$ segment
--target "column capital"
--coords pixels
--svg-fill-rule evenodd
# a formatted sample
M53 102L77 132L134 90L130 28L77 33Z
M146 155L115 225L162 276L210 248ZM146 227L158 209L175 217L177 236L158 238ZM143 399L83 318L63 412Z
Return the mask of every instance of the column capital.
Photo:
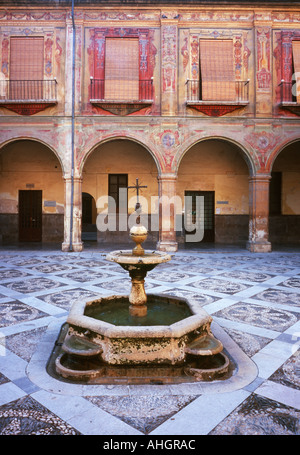
M160 181L176 181L177 179L177 174L175 173L163 173L159 175L158 174L157 180Z
M73 181L77 183L82 183L83 179L83 177L81 176L76 175L73 177ZM66 182L70 181L71 183L72 177L70 174L65 174L63 177L63 178Z
M263 174L257 174L249 176L249 182L267 182L271 180L271 174L265 173L266 174L261 173Z

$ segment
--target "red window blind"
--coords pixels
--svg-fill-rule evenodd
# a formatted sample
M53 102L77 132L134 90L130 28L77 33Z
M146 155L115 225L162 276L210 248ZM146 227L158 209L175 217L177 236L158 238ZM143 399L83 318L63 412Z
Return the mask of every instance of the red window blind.
M10 41L10 95L13 99L33 99L35 100L43 98L42 94L43 84L44 48L44 37L12 37Z
M200 60L201 76L202 100L227 101L231 101L235 100L235 81L233 57L233 40L222 40L200 39Z
M297 103L300 103L300 41L292 41L293 59L294 67L294 71L296 79L296 90Z
M116 100L133 101L139 99L139 40L134 38L106 38L105 57L105 100Z

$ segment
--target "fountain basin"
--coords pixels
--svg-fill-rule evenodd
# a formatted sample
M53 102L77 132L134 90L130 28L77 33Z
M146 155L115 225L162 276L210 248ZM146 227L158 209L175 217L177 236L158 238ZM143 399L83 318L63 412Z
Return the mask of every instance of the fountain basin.
M162 263L167 262L171 260L171 256L165 252L155 251L147 251L140 255L134 255L131 250L118 250L107 254L106 257L107 261L115 262L121 265L124 269L129 271L136 268L144 268L148 271L152 270L155 266Z
M101 360L109 365L160 364L167 364L176 365L184 362L189 353L189 346L197 344L198 339L200 344L205 339L205 345L202 353L199 347L197 355L212 355L221 351L223 347L221 343L212 336L210 328L212 319L197 302L172 296L149 294L147 297L149 305L158 300L169 306L171 313L180 307L184 309L186 316L168 325L161 325L159 313L156 325L143 325L142 318L138 317L138 325L120 325L102 320L98 318L102 308L109 307L113 310L115 305L121 301L128 302L128 296L110 296L91 301L85 301L79 300L74 303L70 311L67 321L69 325L68 338L73 337L101 347Z

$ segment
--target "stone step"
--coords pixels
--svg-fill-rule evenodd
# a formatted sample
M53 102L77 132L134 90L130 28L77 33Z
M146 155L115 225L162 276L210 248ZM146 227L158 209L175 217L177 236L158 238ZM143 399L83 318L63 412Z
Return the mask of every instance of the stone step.
M206 334L201 336L193 341L185 347L185 353L200 356L205 356L214 355L219 353L223 350L223 346L221 342L214 337L214 336L210 334Z
M75 335L68 336L67 335L62 346L62 350L66 353L81 356L93 356L102 353L102 349L101 346L82 338Z

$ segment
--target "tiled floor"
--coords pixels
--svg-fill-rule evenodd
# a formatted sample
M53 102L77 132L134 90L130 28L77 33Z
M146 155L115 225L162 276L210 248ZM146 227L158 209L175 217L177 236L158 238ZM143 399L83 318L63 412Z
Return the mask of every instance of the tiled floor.
M20 434L147 435L300 435L300 249L282 249L266 254L253 254L243 249L226 247L181 250L173 256L172 260L149 273L146 280L146 290L152 293L169 293L196 299L213 318L215 327L246 355L253 368L245 369L242 382L228 385L218 381L200 384L121 386L114 385L70 387L48 375L45 368L55 336L66 319L73 301L78 298L92 298L101 295L128 293L130 287L127 273L116 265L105 261L105 254L111 248L97 249L90 244L82 253L62 253L58 247L46 248L16 246L0 247L0 434L16 435Z

